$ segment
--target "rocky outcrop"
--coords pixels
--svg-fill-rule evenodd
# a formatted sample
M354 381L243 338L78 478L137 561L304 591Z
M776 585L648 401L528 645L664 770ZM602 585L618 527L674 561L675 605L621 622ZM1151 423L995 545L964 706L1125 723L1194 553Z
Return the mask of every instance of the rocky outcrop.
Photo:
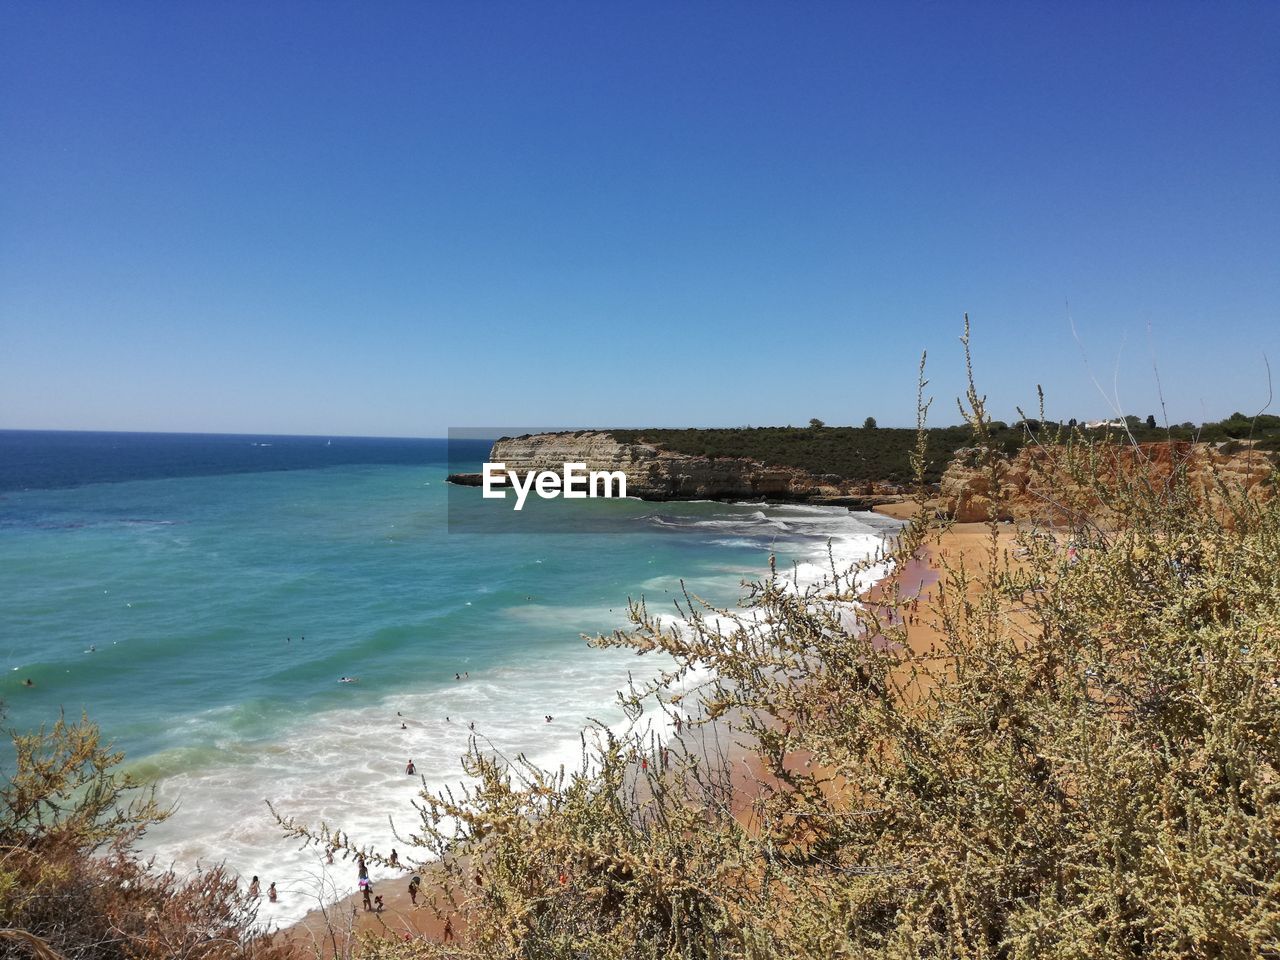
M647 500L759 500L839 505L865 509L878 504L898 500L897 491L852 484L830 475L820 477L799 468L771 466L746 458L711 458L678 453L640 442L622 443L606 432L546 433L497 440L488 459L522 475L530 471L561 471L567 462L584 463L588 471L622 471L626 474L628 495ZM479 475L452 475L449 481L466 485L479 485Z
M1131 483L1140 483L1156 490L1169 489L1176 471L1185 471L1191 493L1227 515L1224 491L1238 491L1256 500L1266 500L1275 494L1275 455L1245 446L1168 442L1091 449L1059 446L1027 446L1011 458L997 457L993 470L981 464L978 449L960 449L945 472L940 483L940 508L959 522L985 521L993 515L1000 520L1035 520L1057 522L1081 511L1097 518L1106 511L1095 483L1084 478L1098 478L1103 488L1118 490Z

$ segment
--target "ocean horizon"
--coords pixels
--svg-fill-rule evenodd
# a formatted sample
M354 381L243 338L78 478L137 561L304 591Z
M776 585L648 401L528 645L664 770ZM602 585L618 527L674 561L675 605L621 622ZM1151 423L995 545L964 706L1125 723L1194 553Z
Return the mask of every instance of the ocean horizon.
M621 651L588 649L583 637L625 626L628 598L644 598L652 611L671 613L683 587L718 604L735 605L744 580L763 575L771 552L801 575L818 576L829 551L849 562L874 554L896 522L839 508L702 502L558 501L545 507L563 512L564 535L450 533L446 505L447 441L440 439L0 431L0 688L10 729L28 730L86 713L126 755L126 769L152 784L176 812L144 837L142 851L180 870L223 861L240 875L277 883L281 902L263 905L265 919L284 925L356 886L349 863L326 867L319 852L284 840L265 803L303 822L338 826L363 844L410 853L396 835L413 832L419 778L404 774L410 758L432 788L460 781L460 759L473 733L489 749L552 767L579 762L585 729L628 723L615 695L631 680L655 676L664 663ZM663 719L649 714L641 720L661 735ZM475 440L476 468L489 444Z

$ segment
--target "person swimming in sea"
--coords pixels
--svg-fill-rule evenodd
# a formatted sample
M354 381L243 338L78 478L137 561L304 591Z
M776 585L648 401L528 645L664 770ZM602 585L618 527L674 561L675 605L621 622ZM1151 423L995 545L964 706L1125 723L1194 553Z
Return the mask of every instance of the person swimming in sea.
M405 771L407 775L414 775L416 772L416 768L412 759L410 759L407 764Z

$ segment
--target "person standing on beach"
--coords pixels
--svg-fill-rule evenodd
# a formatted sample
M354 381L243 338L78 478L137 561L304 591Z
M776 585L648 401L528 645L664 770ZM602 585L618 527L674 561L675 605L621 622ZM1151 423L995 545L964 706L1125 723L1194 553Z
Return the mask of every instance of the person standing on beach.
M373 907L371 899L372 887L368 880L366 879L361 882L363 904L365 911L372 911Z
M368 877L368 871L366 862L363 854L358 856L357 864L358 866L358 877L360 880L367 881Z
M408 892L412 905L416 906L418 891L421 884L421 878L416 873L410 880L408 884Z

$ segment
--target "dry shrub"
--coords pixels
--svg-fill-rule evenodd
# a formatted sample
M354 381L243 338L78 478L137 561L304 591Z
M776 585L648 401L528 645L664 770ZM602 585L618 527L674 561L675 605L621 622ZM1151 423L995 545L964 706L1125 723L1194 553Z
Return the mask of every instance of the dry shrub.
M721 752L673 747L670 764L641 736L584 748L583 770L565 775L505 761L474 745L466 764L476 786L457 794L423 795L415 841L423 853L444 857L441 910L466 919L466 945L368 941L369 957L647 958L884 957L1280 957L1280 505L1253 500L1223 484L1212 509L1178 468L1149 483L1137 472L1092 469L1111 455L1079 437L1049 449L1041 491L1073 498L1055 528L1022 527L1013 552L995 520L981 561L945 561L932 610L940 639L923 648L897 613L912 599L893 592L875 604L857 605L856 569L799 592L779 572L750 587L743 612L715 611L691 597L679 626L634 604L632 629L594 642L674 656L676 680L694 667L710 667L717 677L682 704L688 746L732 717L757 766L756 797L748 816L733 816L730 765ZM937 532L923 509L893 549L900 566L927 551ZM984 467L998 474L982 398L971 388L966 406ZM1077 506L1107 504L1105 526ZM676 709L657 684L647 702ZM296 836L332 837L290 824ZM632 711L645 709L639 691L628 698Z
M145 828L167 816L148 792L114 771L123 757L102 744L98 729L85 719L73 724L61 719L49 731L13 736L17 764L0 796L0 927L0 957L63 957L73 960L168 960L179 958L270 960L284 952L251 930L255 910L239 890L235 878L220 868L204 870L186 878L159 871L133 853L133 843Z

